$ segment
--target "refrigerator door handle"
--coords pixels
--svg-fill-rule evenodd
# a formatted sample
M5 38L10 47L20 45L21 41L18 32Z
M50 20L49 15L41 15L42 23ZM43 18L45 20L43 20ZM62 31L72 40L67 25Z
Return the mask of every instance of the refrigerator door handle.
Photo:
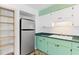
M32 31L36 29L22 29L20 30L27 31Z

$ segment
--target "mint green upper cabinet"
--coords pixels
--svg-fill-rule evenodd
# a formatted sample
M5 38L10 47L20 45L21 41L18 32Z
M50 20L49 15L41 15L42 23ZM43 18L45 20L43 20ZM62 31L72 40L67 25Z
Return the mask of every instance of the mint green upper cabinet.
M72 55L79 55L79 43L72 42Z

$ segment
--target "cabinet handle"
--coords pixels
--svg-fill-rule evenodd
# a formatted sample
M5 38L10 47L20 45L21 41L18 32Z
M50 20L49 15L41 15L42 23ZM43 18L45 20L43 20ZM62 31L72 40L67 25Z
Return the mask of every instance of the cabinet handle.
M72 49L69 50L72 52Z
M74 16L73 13L72 16Z
M79 46L76 47L79 48Z
M48 53L48 50L47 51Z
M72 7L72 11L74 8L75 7Z
M45 40L44 38L43 40Z
M74 25L73 23L72 25Z
M41 39L40 42L42 41Z
M54 46L59 47L59 45L57 44Z

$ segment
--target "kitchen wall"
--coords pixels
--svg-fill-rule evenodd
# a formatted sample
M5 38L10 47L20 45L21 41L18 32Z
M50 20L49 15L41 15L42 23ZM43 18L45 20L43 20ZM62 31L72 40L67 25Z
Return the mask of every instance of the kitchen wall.
M19 52L19 41L20 43L19 38L19 23L20 15L20 11L22 11L26 12L35 16L34 20L36 21L37 20L38 12L34 9L26 5L20 4L9 4L11 5L7 4L0 4L0 7L2 7L10 9L15 11L15 37L16 35L15 40L15 54L17 54L18 56Z
M37 29L40 29L36 32L49 32L61 34L75 35L79 35L79 5L74 5L70 7L69 7L59 10L57 10L57 11L46 14L45 14L41 16L40 14L39 18L38 22L40 23L37 24L39 28ZM71 22L66 26L65 27L62 23L61 26L57 26L54 24L61 23L63 22ZM49 10L48 9L48 11L49 11ZM70 25L71 25L71 26L70 27Z
M19 23L20 15L20 11L23 11L31 14L35 16L35 20L36 24L35 22L36 26L36 33L41 32L51 32L49 33L53 32L51 33L57 33L68 34L79 35L79 5L76 5L66 8L59 10L61 9L57 9L57 10L45 13L44 12L41 16L41 13L39 17L38 12L38 11L26 5L16 4L18 5L15 5L11 4L13 5L6 4L8 5L4 4L0 4L0 7L2 7L10 9L15 10L15 26L16 24L15 29L16 29L15 36L16 34L15 43L15 54L19 54ZM53 25L57 22L63 22L64 21L68 21L73 23L73 27L71 26L61 27L63 26L58 27L60 26L55 26ZM47 11L49 11L48 9Z

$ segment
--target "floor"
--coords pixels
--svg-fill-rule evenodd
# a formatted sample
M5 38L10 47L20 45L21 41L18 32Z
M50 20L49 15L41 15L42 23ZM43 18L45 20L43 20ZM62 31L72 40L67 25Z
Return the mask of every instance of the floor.
M14 55L13 51L12 53L5 54L8 55Z
M30 54L31 55L47 55L47 54L37 49L35 51Z

